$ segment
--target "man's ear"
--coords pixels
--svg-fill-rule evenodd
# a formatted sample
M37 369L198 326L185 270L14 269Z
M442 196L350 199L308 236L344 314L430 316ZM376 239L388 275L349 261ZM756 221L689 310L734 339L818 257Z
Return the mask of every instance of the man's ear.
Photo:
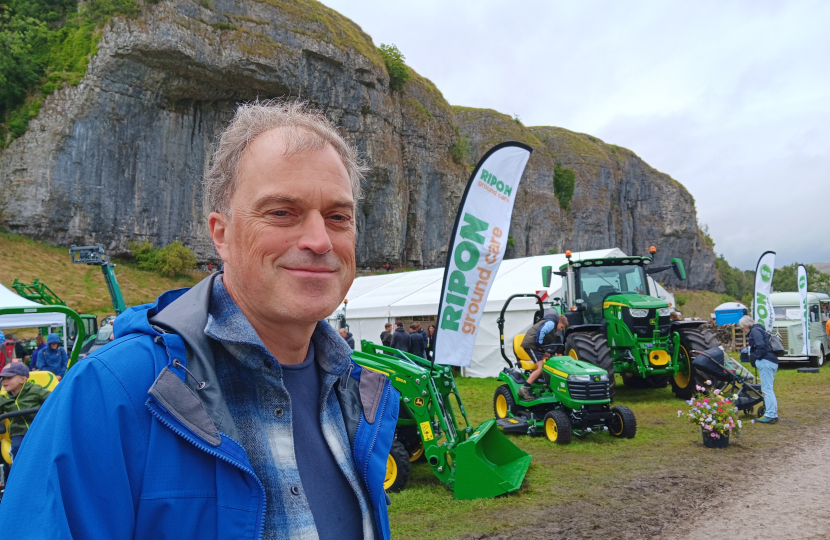
M216 212L211 212L208 217L209 232L215 247L220 257L226 262L229 258L230 222L223 214Z

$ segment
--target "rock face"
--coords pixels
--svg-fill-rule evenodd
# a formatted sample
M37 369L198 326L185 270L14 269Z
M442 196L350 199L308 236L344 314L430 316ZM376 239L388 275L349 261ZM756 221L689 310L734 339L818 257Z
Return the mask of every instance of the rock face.
M370 167L358 213L357 265L378 267L386 263L418 267L443 266L455 212L472 163L492 144L513 138L530 143L535 149L522 184L511 228L516 256L617 246L629 253L643 253L651 243L661 248L658 260L680 255L689 269L689 288L721 288L714 271L715 256L698 231L693 198L679 183L651 168L631 152L558 128L524 128L508 117L495 112L450 107L434 84L415 73L400 91L392 91L384 64L371 40L356 24L312 0L217 0L210 2L166 0L146 7L136 19L113 18L104 29L98 51L80 85L59 90L48 98L26 134L0 153L0 178L10 202L4 215L7 229L60 245L102 242L113 255L127 253L129 241L147 239L159 246L179 238L204 261L217 259L207 231L201 180L210 158L211 146L239 101L285 97L305 99L335 122L347 139L356 144ZM562 210L554 194L552 181L555 162L574 171L577 179L570 211ZM470 144L466 157L450 153L465 136Z

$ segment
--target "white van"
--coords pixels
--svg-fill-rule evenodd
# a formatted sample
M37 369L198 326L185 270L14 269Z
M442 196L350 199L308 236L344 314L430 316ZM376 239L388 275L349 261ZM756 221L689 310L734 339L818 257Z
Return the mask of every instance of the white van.
M779 334L786 353L780 360L785 361L802 361L809 360L812 366L819 367L823 364L829 349L825 324L828 319L828 312L822 309L822 305L826 306L830 299L824 293L808 293L807 297L811 350L809 357L802 354L804 339L801 321L800 297L798 292L778 292L770 294L770 298L775 314L774 330Z

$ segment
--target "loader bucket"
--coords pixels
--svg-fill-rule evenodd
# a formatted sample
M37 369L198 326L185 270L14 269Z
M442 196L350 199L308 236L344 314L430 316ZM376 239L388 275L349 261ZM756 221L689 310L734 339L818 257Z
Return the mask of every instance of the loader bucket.
M520 488L530 463L532 456L520 449L497 429L495 419L486 422L477 428L469 439L456 447L455 460L455 479L453 488L456 499L465 500L494 497L517 490Z

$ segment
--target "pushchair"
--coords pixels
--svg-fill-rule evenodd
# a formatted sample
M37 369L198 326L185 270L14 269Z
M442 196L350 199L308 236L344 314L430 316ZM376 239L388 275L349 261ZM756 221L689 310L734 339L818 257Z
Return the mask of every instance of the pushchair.
M692 363L693 367L713 380L713 386L721 390L722 394L729 396L737 394L737 398L734 402L735 406L746 414L751 415L755 406L760 403L757 413L759 418L764 415L765 409L763 402L764 398L760 384L754 383L755 379L754 375L737 361L725 353L722 348L717 347L704 351L694 351L696 356Z

